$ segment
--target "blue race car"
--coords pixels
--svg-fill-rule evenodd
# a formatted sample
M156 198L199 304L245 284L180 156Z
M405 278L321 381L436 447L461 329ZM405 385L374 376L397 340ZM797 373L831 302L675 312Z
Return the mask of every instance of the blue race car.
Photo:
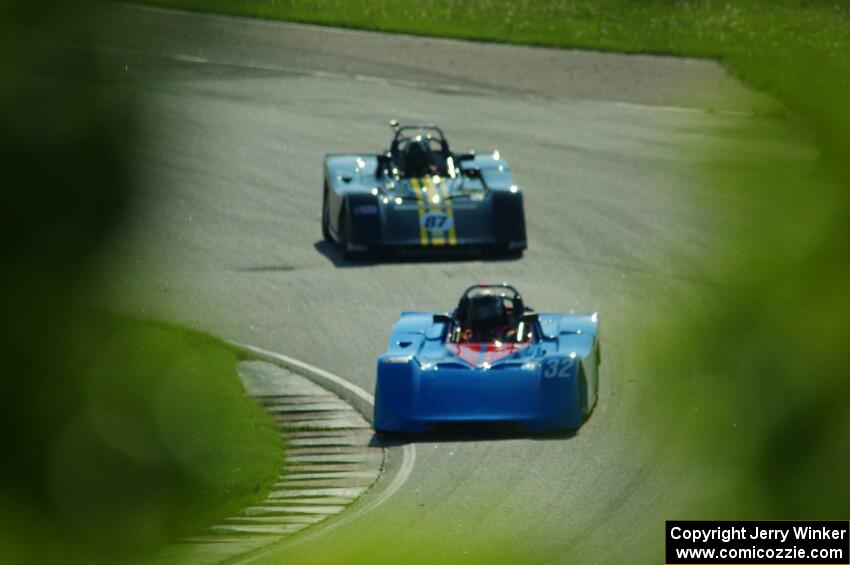
M518 290L506 284L487 285L479 284L466 290L453 314L426 312L403 312L392 331L387 351L378 358L373 426L379 432L414 432L464 430L547 431L578 428L590 414L597 400L600 355L597 313L537 313L525 306Z
M325 156L322 213L321 220L323 237L329 242L337 244L346 258L361 256L368 252L391 251L406 254L457 252L494 252L505 255L520 256L527 245L522 190L514 183L508 163L496 151L486 154L456 153L451 150L442 130L436 126L400 125L393 120L394 135L387 151L380 154L330 154Z

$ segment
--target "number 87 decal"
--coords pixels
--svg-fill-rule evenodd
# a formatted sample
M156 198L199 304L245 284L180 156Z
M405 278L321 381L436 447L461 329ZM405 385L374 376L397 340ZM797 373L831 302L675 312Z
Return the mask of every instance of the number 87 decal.
M440 228L445 224L447 220L447 216L442 216L432 215L425 218L425 227L430 228Z
M567 378L571 376L571 369L573 361L571 359L563 358L558 359L550 359L545 361L542 367L542 376L545 378Z

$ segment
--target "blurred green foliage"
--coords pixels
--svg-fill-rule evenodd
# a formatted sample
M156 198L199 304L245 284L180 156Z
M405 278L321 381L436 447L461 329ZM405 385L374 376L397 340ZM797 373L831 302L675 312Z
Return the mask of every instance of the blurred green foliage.
M3 2L0 7L0 169L2 173L0 240L0 355L3 373L0 412L5 460L0 468L0 562L120 562L144 555L163 543L197 529L264 495L282 465L280 436L263 411L245 395L234 371L239 354L223 343L183 329L92 312L90 304L97 304L98 282L114 274L98 255L121 224L135 194L125 151L135 135L138 109L130 99L112 96L88 41L90 2Z
M57 547L94 548L95 555L121 559L139 556L182 535L190 534L264 497L277 475L282 461L280 437L269 417L245 394L234 372L241 353L220 341L177 327L107 315L81 312L63 326L67 334L58 344L40 343L51 349L44 375L52 380L18 398L22 409L20 426L21 457L12 464L3 486L16 501L12 511L24 506L37 516L42 526L33 533L57 542Z
M847 519L850 493L845 477L850 473L850 414L845 403L850 396L850 349L845 345L850 326L850 199L846 185L825 173L822 161L787 158L780 153L741 160L739 155L716 149L705 154L711 160L705 174L712 178L715 190L750 213L739 224L730 226L717 243L718 280L725 284L701 291L691 312L675 318L658 334L664 337L645 360L644 370L665 380L665 394L655 395L647 388L647 402L660 403L659 409L684 409L678 449L671 449L671 457L690 458L695 483L705 487L690 504L688 519ZM742 120L735 136L738 144L760 137L752 124ZM795 140L770 139L778 147Z

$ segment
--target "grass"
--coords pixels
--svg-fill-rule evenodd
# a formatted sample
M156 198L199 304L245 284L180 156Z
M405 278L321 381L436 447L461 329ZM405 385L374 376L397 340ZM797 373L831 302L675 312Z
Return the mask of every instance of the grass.
M726 1L698 0L553 0L549 1L485 0L423 0L415 3L399 0L134 0L141 4L334 26L478 40L635 53L665 54L718 59L747 83L778 98L790 108L809 117L822 137L822 147L830 153L837 170L846 175L844 160L850 151L850 97L845 96L850 86L850 3L824 0L748 0Z
M283 462L281 438L268 415L245 393L234 371L241 352L218 340L181 327L102 314L87 314L77 317L49 365L52 385L32 390L19 399L26 404L27 448L13 462L23 470L36 469L37 475L21 472L12 490L21 498L1 513L3 522L15 521L7 512L26 508L30 524L17 545L25 561L66 561L74 553L83 561L133 559L179 537L196 532L243 507L263 498L276 478ZM62 548L62 556L50 555L50 547ZM51 543L43 544L27 537L34 535Z

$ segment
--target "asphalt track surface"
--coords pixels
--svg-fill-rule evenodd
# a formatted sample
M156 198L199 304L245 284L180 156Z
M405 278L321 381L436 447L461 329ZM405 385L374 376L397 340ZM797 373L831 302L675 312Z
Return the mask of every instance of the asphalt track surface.
M654 343L653 324L698 303L708 287L724 283L711 263L723 226L740 219L739 205L712 188L699 171L708 147L721 148L729 160L755 151L782 152L770 143L779 121L749 114L770 103L742 88L713 63L498 46L349 32L121 7L98 47L148 103L147 139L134 148L144 200L123 235L110 248L126 274L112 290L112 301L136 313L178 321L229 339L284 353L336 374L371 392L376 359L400 310L450 310L465 286L478 281L510 281L536 309L599 311L603 352L599 403L593 416L577 434L536 437L427 437L416 443L416 464L405 485L379 508L305 544L279 547L263 557L280 562L404 562L415 556L436 562L481 558L562 563L662 563L664 518L671 518L694 485L694 471L664 457L689 409L657 411L631 356ZM385 150L390 134L388 119L441 124L455 149L500 150L525 192L529 248L521 259L348 263L320 238L321 156L329 152ZM762 136L738 139L742 121Z

